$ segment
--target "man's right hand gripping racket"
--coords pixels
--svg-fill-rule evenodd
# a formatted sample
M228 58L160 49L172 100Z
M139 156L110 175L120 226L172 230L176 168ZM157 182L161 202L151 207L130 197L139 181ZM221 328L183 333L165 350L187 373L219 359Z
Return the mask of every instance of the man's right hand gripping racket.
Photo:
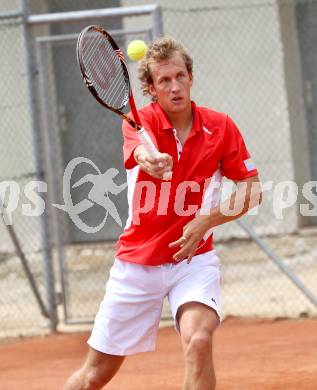
M142 144L148 153L154 158L159 157L159 152L148 134L141 124L132 93L128 71L124 56L122 52L112 37L101 27L92 25L87 27L80 33L77 43L77 57L81 72L85 83L91 93L100 104L119 115L131 125L135 130ZM121 111L129 103L134 120ZM173 172L166 172L164 175L164 180L170 180Z

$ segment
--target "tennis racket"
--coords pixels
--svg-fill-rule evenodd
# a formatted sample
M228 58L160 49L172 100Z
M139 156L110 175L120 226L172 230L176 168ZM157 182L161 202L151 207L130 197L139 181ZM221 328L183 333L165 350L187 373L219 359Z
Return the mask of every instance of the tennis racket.
M78 38L77 45L77 57L83 79L90 92L100 104L119 115L131 125L135 130L142 144L148 153L154 158L160 157L157 149L146 130L142 127L133 96L127 66L126 62L122 52L114 40L102 27L91 25L82 30ZM134 120L121 111L129 104ZM172 175L171 171L164 174L164 180L170 180Z

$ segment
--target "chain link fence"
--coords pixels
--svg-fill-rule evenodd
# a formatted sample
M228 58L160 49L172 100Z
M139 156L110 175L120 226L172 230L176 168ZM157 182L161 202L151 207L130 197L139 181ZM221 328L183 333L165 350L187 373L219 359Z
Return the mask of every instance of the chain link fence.
M34 202L39 202L34 196L32 182L41 180L42 175L40 162L36 159L39 148L34 131L34 121L31 110L29 89L31 85L27 64L27 53L25 29L23 23L23 10L21 2L15 1L1 2L0 34L2 61L1 69L0 116L0 128L2 140L0 144L1 165L0 172L0 204L5 203L7 213L0 218L0 322L1 336L38 333L40 329L49 329L49 319L41 311L40 305L32 291L32 280L27 279L22 260L18 255L19 247L24 254L34 277L37 281L37 291L43 301L47 302L45 283L45 262L50 263L49 238L46 227L48 222L45 216L38 216L33 214ZM13 242L7 224L13 228L13 233L18 243Z
M10 197L7 181L18 183L22 195L13 216L13 227L28 261L40 293L51 316L50 321L43 316L4 224L0 228L0 323L3 336L45 331L54 325L54 308L57 303L59 322L79 323L92 321L105 290L105 285L113 259L114 241L123 229L106 212L100 204L92 204L80 216L85 226L96 227L107 218L103 227L94 233L84 233L61 208L65 203L63 175L67 166L71 174L70 191L74 205L85 202L92 187L91 177L116 168L114 182L119 186L125 182L125 173L122 166L122 139L118 136L120 121L92 99L82 82L76 61L75 50L77 34L85 25L97 23L116 33L121 48L125 50L128 43L135 38L150 42L154 36L152 15L148 15L36 25L28 23L28 15L104 8L105 1L49 1L29 0L25 2L1 2L0 35L4 60L1 66L1 135L0 154L3 159L0 170L2 197L7 204ZM316 296L317 267L316 188L313 183L303 195L306 182L317 180L316 142L317 130L316 96L317 92L317 56L313 46L317 36L317 0L261 0L195 1L170 1L160 0L163 32L182 41L194 57L194 82L192 97L198 103L228 113L239 126L265 185L264 202L258 214L245 217L244 221L306 286ZM215 229L216 247L222 262L222 295L224 315L268 316L272 317L316 316L316 308L237 223L232 223ZM117 205L123 226L127 216L126 190L117 195L106 194ZM138 107L148 103L140 93L136 76L137 63L128 63ZM34 201L25 189L31 180L46 182L47 186ZM45 212L38 216L24 216L22 205L30 204L31 209L45 201ZM146 0L106 1L108 7L148 5ZM67 164L83 156L74 169ZM170 317L167 305L162 316Z

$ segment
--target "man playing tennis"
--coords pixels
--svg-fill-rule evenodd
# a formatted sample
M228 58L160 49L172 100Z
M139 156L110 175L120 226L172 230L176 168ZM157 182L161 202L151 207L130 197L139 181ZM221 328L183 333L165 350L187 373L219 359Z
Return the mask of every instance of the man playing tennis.
M148 132L160 152L159 158L153 159L145 150L132 127L125 120L123 125L124 145L124 161L128 179L129 217L124 231L117 243L116 259L110 273L105 296L102 302L88 343L90 347L87 358L82 368L71 376L65 385L64 390L100 389L110 381L128 355L154 350L164 296L168 297L175 323L183 348L185 367L183 390L215 390L215 376L213 364L213 334L220 320L220 279L219 260L212 245L212 231L214 227L236 219L261 202L261 193L257 171L251 159L239 130L228 115L198 106L190 100L190 92L193 82L193 62L186 49L179 43L170 38L162 38L153 42L139 67L139 76L144 94L152 96L152 103L139 111L142 124ZM236 183L236 190L227 200L220 202L219 184L223 175ZM172 170L172 181L162 181L164 173Z

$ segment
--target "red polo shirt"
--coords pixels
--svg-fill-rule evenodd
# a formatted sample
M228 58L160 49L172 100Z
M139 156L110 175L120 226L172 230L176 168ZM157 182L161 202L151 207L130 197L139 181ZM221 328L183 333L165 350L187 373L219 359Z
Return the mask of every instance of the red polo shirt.
M203 107L198 107L192 101L193 119L193 127L183 146L176 137L176 132L158 103L152 103L139 111L140 118L142 123L160 152L170 154L173 158L173 174L171 182L167 182L154 178L140 170L133 157L134 150L140 143L134 129L124 120L123 125L124 144L123 148L125 169L127 169L128 187L129 217L125 228L116 245L116 257L122 260L147 265L159 265L165 263L174 262L173 256L180 248L169 248L169 244L182 236L183 228L197 214L216 206L220 200L219 184L222 176L239 181L258 174L248 152L243 139L237 127L229 116ZM200 243L195 254L200 254L212 250L212 235L209 231Z

